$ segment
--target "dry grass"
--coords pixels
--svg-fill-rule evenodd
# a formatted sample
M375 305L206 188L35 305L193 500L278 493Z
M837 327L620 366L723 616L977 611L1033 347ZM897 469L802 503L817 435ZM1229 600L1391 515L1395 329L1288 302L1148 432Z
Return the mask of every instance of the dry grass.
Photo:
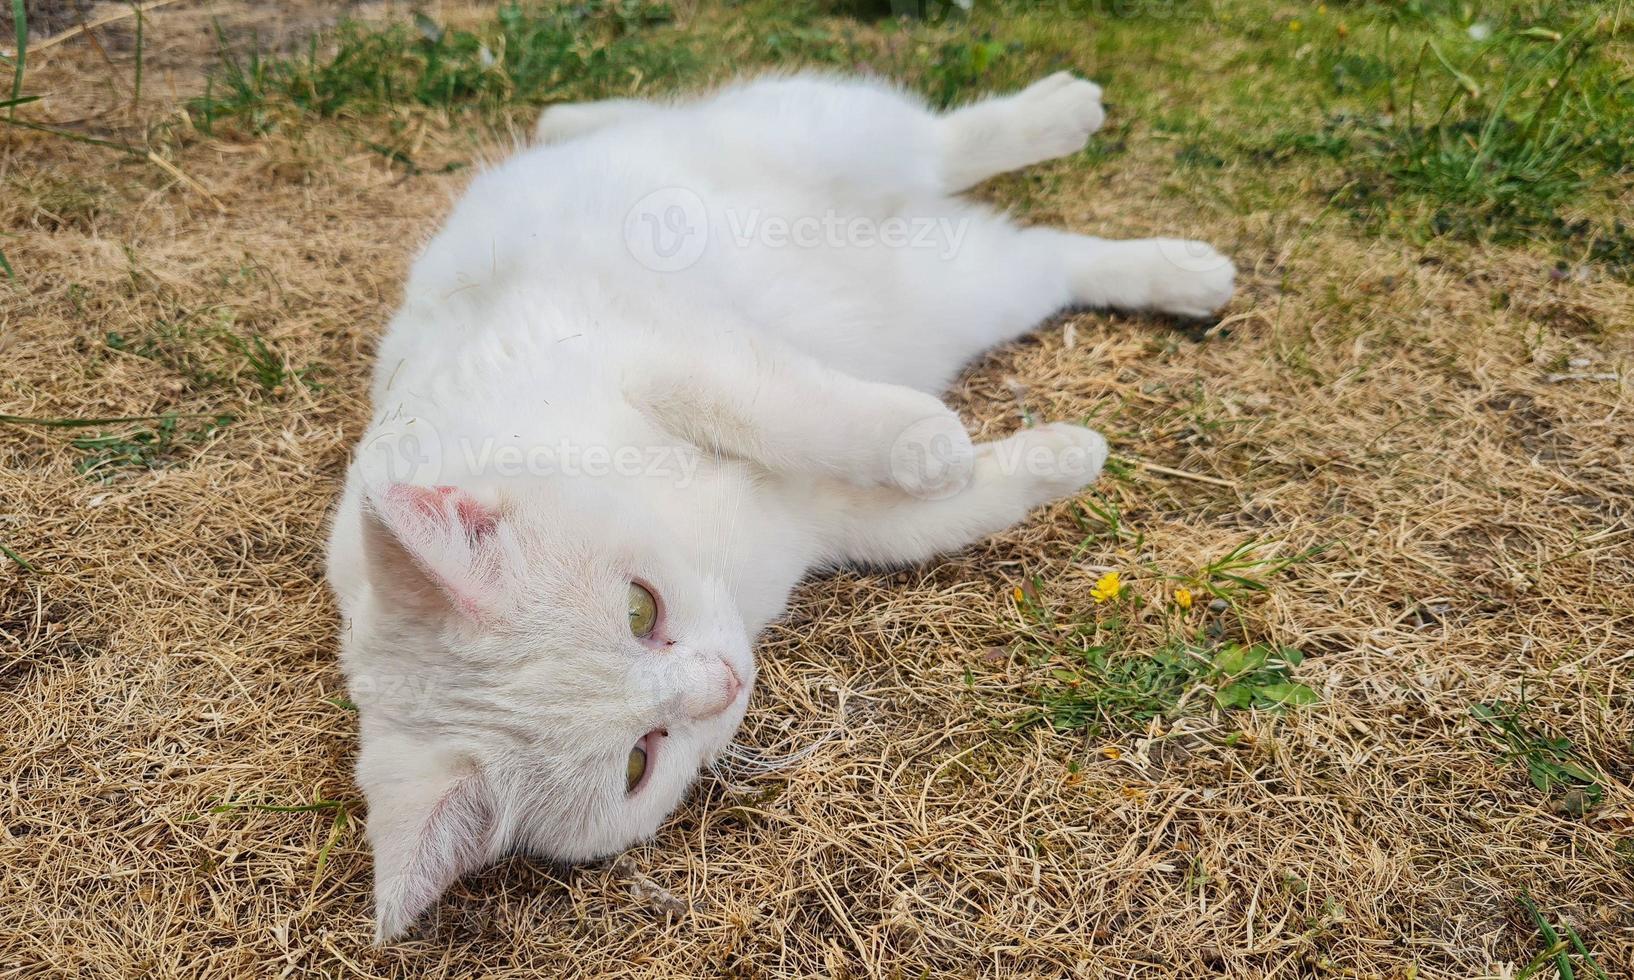
M1099 486L1141 541L1086 534L1066 504L973 551L897 575L843 574L810 583L760 645L764 672L742 740L774 754L820 743L803 761L775 774L707 779L656 840L618 862L566 870L519 858L456 886L416 941L370 948L370 862L357 819L335 828L335 811L212 810L223 799L288 807L358 797L348 775L355 737L334 655L335 614L320 581L324 515L362 422L370 346L392 308L411 247L432 229L463 177L412 175L328 129L248 140L180 139L171 158L226 209L145 161L38 134L0 129L0 238L18 281L0 288L0 413L41 419L188 414L162 468L82 476L73 437L141 428L0 426L0 542L34 570L0 557L0 977L45 976L1513 976L1547 945L1516 897L1528 892L1555 925L1575 929L1609 976L1634 976L1634 581L1634 289L1591 268L1556 275L1545 249L1423 248L1365 234L1304 198L1274 210L1233 207L1236 171L1191 194L1168 152L1136 127L1115 167L1051 169L1036 213L1086 231L1198 234L1239 258L1243 287L1222 331L1203 338L1137 318L1078 314L976 367L955 397L977 429L1003 433L1020 415L1098 418L1120 453L1217 482L1139 470ZM1307 652L1298 675L1323 701L1288 713L1204 710L1096 735L1011 727L1061 663L1030 660L1011 645L1044 629L1020 613L1011 590L1031 578L1054 617L1120 629L1135 652L1162 641L1162 574L1185 575L1251 538L1282 554L1328 546L1223 617L1197 608L1187 622ZM1586 810L1533 787L1469 712L1474 703L1524 696L1540 729L1563 734L1600 775L1605 799ZM185 4L151 15L149 121L194 91L211 43L204 12ZM130 127L95 49L64 43L32 71L53 116ZM256 336L318 384L262 384L224 335ZM1120 568L1147 609L1116 628L1087 592L1104 569ZM416 155L426 167L468 155L465 130L422 120Z

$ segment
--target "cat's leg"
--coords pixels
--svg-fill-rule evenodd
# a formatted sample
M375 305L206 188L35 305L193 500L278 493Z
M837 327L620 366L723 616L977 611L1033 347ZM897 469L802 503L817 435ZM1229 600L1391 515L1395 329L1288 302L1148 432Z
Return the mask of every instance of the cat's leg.
M1071 307L1109 308L1203 318L1225 305L1232 297L1235 269L1230 261L1205 243L1172 239L1107 240L1044 228L1018 228L1005 219L974 207L945 213L925 247L902 249L890 270L893 301L866 350L844 345L818 328L806 332L800 342L838 368L871 377L910 384L928 391L941 391L968 362L986 350L1031 331L1054 312Z
M622 382L628 403L665 431L709 452L754 462L775 473L808 478L836 478L865 486L891 486L910 493L931 494L967 479L974 452L962 421L935 396L903 385L863 380L826 366L813 358L767 338L720 340L694 338L685 350L653 344L629 363Z
M1000 441L978 445L969 481L962 489L935 499L921 499L889 489L834 486L823 488L811 510L826 538L830 564L898 565L920 562L938 554L956 551L1016 524L1034 508L1075 493L1097 479L1107 457L1107 446L1100 434L1078 425L1056 423L1025 430Z
M938 138L944 191L951 193L963 190L993 176L1077 152L1105 120L1100 86L1064 71L1049 76L1016 93L1003 96L993 96L949 112L939 119Z
M1163 238L1111 240L1044 229L1031 230L1051 243L1063 262L1074 305L1135 311L1153 311L1195 318L1209 317L1229 302L1234 290L1235 264L1211 246L1201 241Z
M535 140L540 143L557 142L607 127L613 124L644 116L656 111L659 107L643 100L623 99L612 99L593 102L559 104L548 107L540 117L535 129Z
M728 88L695 105L690 131L710 148L728 146L759 175L778 172L797 186L827 189L846 188L858 198L852 204L908 193L951 194L997 174L1078 151L1104 121L1100 86L1062 71L1013 94L990 97L943 114L932 111L919 99L878 81L811 75L764 78ZM574 113L608 103L550 109L545 119L558 112Z

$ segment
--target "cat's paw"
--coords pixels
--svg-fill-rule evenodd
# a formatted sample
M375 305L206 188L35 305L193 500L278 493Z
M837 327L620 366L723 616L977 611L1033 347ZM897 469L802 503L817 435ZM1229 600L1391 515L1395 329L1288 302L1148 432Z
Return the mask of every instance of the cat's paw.
M1105 119L1101 88L1094 83L1077 77L1070 72L1062 71L1041 79L1014 96L1013 110L1017 136L1028 148L1028 156L1040 161L1070 155L1082 149L1090 136L1101 128Z
M1150 307L1163 312L1191 318L1208 318L1227 304L1234 293L1236 269L1231 260L1203 241L1158 239L1153 241L1157 253L1152 272Z
M896 411L885 413L891 436L884 474L878 482L895 487L912 496L929 500L942 499L962 491L971 482L975 457L975 448L960 417L932 397L913 392Z
M1107 442L1099 432L1077 424L1056 422L1024 430L998 442L982 444L978 451L985 457L983 461L1026 488L1030 505L1040 505L1072 494L1095 481L1103 470L1109 451Z

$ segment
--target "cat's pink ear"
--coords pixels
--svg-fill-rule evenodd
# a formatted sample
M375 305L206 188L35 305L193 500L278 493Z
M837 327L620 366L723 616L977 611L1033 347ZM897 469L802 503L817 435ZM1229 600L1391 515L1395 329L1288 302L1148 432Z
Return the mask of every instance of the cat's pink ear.
M424 487L395 483L381 491L368 493L364 509L364 541L372 585L405 609L430 615L453 609L478 618L497 604L502 583L501 519L499 513L464 490L450 486Z
M358 770L368 803L367 828L375 859L376 943L385 943L406 931L461 875L479 868L496 857L496 806L488 782L475 765L404 742L386 744L366 742Z

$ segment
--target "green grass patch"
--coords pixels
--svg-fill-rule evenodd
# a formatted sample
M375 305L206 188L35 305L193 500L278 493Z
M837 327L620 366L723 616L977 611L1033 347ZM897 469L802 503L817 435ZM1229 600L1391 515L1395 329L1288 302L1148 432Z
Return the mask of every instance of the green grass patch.
M1158 568L1137 564L1126 572L1104 575L1086 595L1048 596L1046 584L1036 580L1017 590L1016 602L1025 624L1011 645L1044 679L1028 688L1029 699L1038 703L1013 723L1018 727L1044 723L1061 730L1087 730L1093 735L1141 731L1152 718L1247 709L1281 711L1317 703L1316 691L1295 677L1305 658L1300 650L1241 638L1246 629L1238 610L1255 596L1270 591L1274 575L1320 555L1320 549L1279 556L1270 554L1271 544L1250 540L1207 562L1190 575L1164 575ZM1087 535L1080 552L1098 544L1105 550L1141 553L1145 541L1110 502L1091 494L1077 515Z
M330 118L376 115L400 106L498 111L570 98L595 98L634 82L673 79L687 72L697 60L681 34L656 30L673 19L668 6L625 0L498 9L491 21L472 29L448 28L417 12L412 23L344 23L324 42L314 37L304 57L268 59L256 52L235 55L222 39L220 65L209 77L205 94L190 105L196 124L208 134L229 118L256 134L273 128L288 111Z
M1634 77L1611 49L1627 31L1620 4L1508 4L1481 16L1468 5L1424 4L1360 4L1354 33L1330 26L1315 64L1329 82L1322 131L1277 148L1284 159L1323 155L1342 162L1346 182L1333 199L1374 231L1396 228L1422 239L1440 236L1505 244L1543 241L1605 265L1616 275L1633 273L1628 232L1613 221L1583 219L1580 213L1607 213L1626 186L1634 156Z
M319 369L313 366L294 367L272 342L259 335L236 332L224 315L214 324L195 326L192 322L207 311L193 311L173 321L160 321L138 338L111 331L104 340L110 350L151 360L179 374L193 391L216 389L238 390L246 387L261 397L281 398L291 393L298 384L314 391L320 387L315 379Z
M1519 762L1523 764L1534 787L1548 796L1560 795L1562 807L1577 816L1603 799L1604 791L1600 778L1567 738L1550 734L1530 717L1531 709L1525 702L1513 703L1500 700L1488 703L1477 703L1471 707L1471 715L1482 724L1502 749L1505 762Z
M180 415L160 416L155 424L75 438L69 444L82 454L75 468L82 476L99 483L111 483L122 471L159 469L174 463L184 449L204 444L236 419L233 415L222 414L201 423L182 424Z
M320 793L313 803L292 805L269 804L245 801L227 801L211 807L208 813L212 815L246 811L277 814L330 813L330 823L325 840L318 850L312 886L316 887L321 880L332 850L349 827L351 811L358 805L355 801L326 799Z
M1021 717L1018 726L1044 722L1059 730L1087 730L1092 736L1143 730L1150 719L1217 709L1280 710L1314 704L1320 699L1310 687L1295 680L1292 674L1305 658L1294 648L1274 648L1261 644L1211 643L1200 633L1186 640L1175 640L1151 653L1130 652L1111 645L1094 645L1070 651L1060 646L1033 646L1030 654L1061 665L1050 669L1051 681L1035 690L1042 707Z

